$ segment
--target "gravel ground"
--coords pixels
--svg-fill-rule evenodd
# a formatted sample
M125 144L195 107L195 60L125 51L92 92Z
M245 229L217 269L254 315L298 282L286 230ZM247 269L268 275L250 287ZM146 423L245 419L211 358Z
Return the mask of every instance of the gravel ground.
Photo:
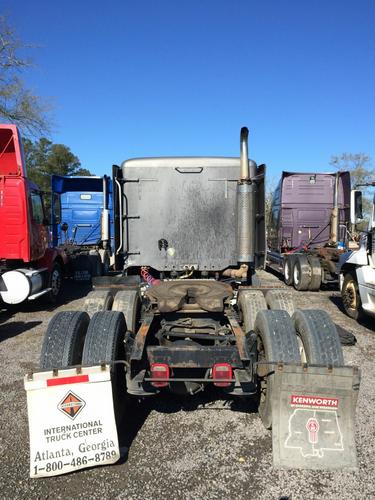
M362 367L362 381L357 409L356 438L359 466L358 472L325 472L290 470L273 470L272 465L271 433L263 428L258 415L238 402L219 399L212 393L185 400L177 400L171 397L158 398L133 408L120 431L120 439L124 458L117 465L81 471L60 477L29 480L29 463L26 397L23 387L23 377L26 372L37 367L42 338L49 320L56 311L81 309L87 290L77 285L67 285L67 302L54 309L44 310L42 304L30 304L18 309L0 311L0 378L1 382L0 403L1 424L0 433L1 466L0 475L0 489L2 498L32 499L87 498L165 499L172 498L194 499L198 498L213 499L231 498L242 499L278 499L282 497L305 500L318 498L341 499L362 499L375 498L375 446L374 389L375 321L360 325L344 315L340 308L339 293L335 291L293 293L298 307L325 309L339 326L355 334L358 343L354 346L344 348L345 362ZM278 281L276 277L269 275L270 280Z

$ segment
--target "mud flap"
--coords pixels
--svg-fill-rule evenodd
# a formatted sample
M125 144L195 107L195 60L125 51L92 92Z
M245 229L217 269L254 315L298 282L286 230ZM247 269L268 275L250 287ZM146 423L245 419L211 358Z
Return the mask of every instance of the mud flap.
M25 376L24 383L27 394L30 446L30 477L34 478L58 475L89 467L115 463L120 457L118 439L114 413L110 368L109 364L89 367L69 368L60 370L36 372Z
M297 468L304 469L318 469L357 468L357 460L354 436L355 422L355 409L357 401L360 381L360 371L355 367L338 367L298 366L285 364L275 367L274 382L274 390L275 398L272 404L272 417L273 463L275 467Z

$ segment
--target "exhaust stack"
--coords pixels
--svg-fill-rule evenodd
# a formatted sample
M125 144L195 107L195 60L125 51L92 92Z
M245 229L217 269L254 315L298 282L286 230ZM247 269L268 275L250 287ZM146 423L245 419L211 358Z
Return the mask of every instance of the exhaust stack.
M101 238L104 249L107 249L109 245L109 219L108 198L107 189L108 191L108 176L104 175L103 180L103 206L101 220Z
M340 172L337 172L335 177L334 194L334 205L331 214L330 240L330 244L337 245L339 233L339 211L338 206L339 184Z
M250 178L250 174L248 156L248 136L249 132L247 127L242 127L240 134L240 181L248 181Z
M256 163L248 160L248 128L242 127L240 137L240 178L237 185L237 261L241 264L247 264L249 267L249 275L251 275L254 267L255 255L255 195L256 185L251 181L256 175Z

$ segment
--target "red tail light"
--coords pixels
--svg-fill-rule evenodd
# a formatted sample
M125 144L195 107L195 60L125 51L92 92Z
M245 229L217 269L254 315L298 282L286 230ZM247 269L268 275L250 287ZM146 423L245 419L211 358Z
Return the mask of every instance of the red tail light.
M227 363L218 363L213 366L212 373L213 380L215 380L214 385L218 387L226 387L230 386L232 382L227 380L232 380L233 375L233 371L231 365ZM220 380L226 380L225 382L220 382Z
M169 379L170 375L170 370L168 365L167 364L159 363L153 363L151 366L151 377L153 378L164 379ZM165 381L154 381L156 382L151 382L152 385L159 388L168 386L169 382L168 381L164 382Z

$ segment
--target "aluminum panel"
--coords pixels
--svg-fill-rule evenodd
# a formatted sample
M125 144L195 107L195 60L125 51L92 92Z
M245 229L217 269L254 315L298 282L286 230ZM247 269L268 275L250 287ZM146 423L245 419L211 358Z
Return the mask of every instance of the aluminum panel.
M160 271L182 270L191 266L203 270L221 270L231 265L237 265L235 236L236 214L236 187L240 169L240 158L182 158L156 158L136 159L125 161L122 165L125 201L124 218L125 251L128 256L125 266L150 266Z

